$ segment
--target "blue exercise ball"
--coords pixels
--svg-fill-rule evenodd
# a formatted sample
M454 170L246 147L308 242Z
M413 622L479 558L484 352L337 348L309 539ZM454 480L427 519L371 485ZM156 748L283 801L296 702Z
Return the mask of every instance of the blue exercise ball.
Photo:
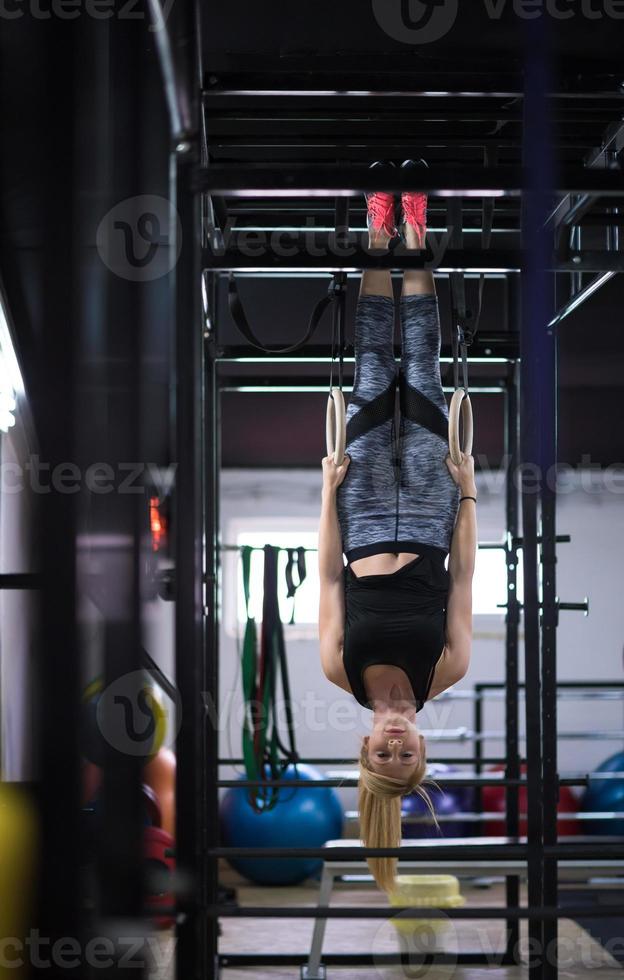
M251 806L246 788L230 788L223 797L220 807L221 833L224 845L236 847L322 847L328 840L341 838L343 823L343 813L338 794L330 787L280 789L280 798L274 808L257 814ZM316 873L322 865L321 860L295 859L256 859L237 858L229 860L233 867L253 883L271 885L293 885ZM325 777L308 765L299 764L296 768L290 765L282 776L283 780L316 781Z
M449 786L439 789L425 785L431 799L436 816L451 816L457 813L474 811L474 792L471 787ZM404 839L450 837L467 837L472 835L472 824L459 820L451 820L440 822L440 830L431 822L418 822L412 823L402 819L402 835ZM417 817L429 815L429 810L424 800L415 792L401 798L401 818L413 816ZM451 766L440 764L432 764L428 771L428 776L435 781L447 774L457 771Z
M593 778L590 774L587 788L583 796L581 806L582 812L615 812L623 814L623 819L592 820L584 821L582 825L584 831L590 834L603 835L624 835L624 777L608 779ZM624 753L619 751L598 765L595 772L624 772Z

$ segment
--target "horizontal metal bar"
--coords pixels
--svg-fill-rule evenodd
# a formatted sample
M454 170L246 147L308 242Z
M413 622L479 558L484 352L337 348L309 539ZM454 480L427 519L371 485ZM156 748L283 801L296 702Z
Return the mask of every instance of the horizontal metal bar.
M303 194L311 196L351 196L367 192L389 190L397 192L416 190L439 196L519 196L530 179L521 167L501 166L492 169L439 165L435 169L414 171L398 169L391 175L391 187L386 173L380 174L364 166L338 167L319 164L314 167L289 165L284 167L228 166L215 164L207 168L198 168L195 178L195 190L235 197L267 196L291 197ZM621 173L607 170L595 170L579 167L565 167L560 170L557 191L567 193L623 196Z
M248 344L218 346L216 362L265 363L320 363L327 364L329 360L329 345L313 344L307 345L301 351L286 355L264 353ZM517 360L519 356L519 335L515 332L496 332L480 331L470 347L468 357L469 363L486 364L508 363ZM451 364L453 360L450 345L444 344L441 351L441 363ZM395 360L401 361L401 348L395 345ZM351 363L355 361L354 356L346 355L343 363Z
M495 821L503 824L506 820L505 813L499 811L485 812L458 811L453 813L437 813L435 818L428 813L418 814L402 814L402 825L432 825L436 822L441 823L452 823L460 821L464 823L473 823L477 824L484 821ZM575 821L583 822L593 820L608 822L614 820L623 820L623 812L581 811L576 812L557 812L556 820L560 822ZM358 820L360 815L357 810L351 811L347 810L345 814L345 819ZM524 811L518 811L518 817L526 820L528 814ZM623 774L618 772L617 778L621 779ZM624 873L624 858L621 869Z
M545 857L550 857L562 860L583 860L608 859L621 860L624 853L624 838L620 835L610 835L604 839L597 837L591 842L586 841L580 842L571 837L569 842L550 845L544 845L543 850Z
M431 99L440 99L445 102L450 99L483 101L486 105L490 99L523 99L523 91L499 90L493 91L431 90L399 88L390 79L390 84L385 87L379 86L372 90L363 87L359 89L353 86L353 75L345 76L340 84L336 81L336 77L334 73L329 76L337 87L333 88L328 85L321 88L313 84L303 87L290 87L285 84L269 86L265 84L253 88L249 85L215 84L201 92L206 104L216 98L257 98L263 107L267 98L279 96L299 103L302 97L311 98L330 98L332 105L336 103L337 97L362 100L368 105L370 98L405 99L419 99L426 103ZM549 98L565 98L565 94L549 93ZM614 97L613 93L609 93L610 98ZM348 92L341 91L348 87Z
M439 756L428 758L429 765L444 764L462 764L466 765L473 764L477 761L484 765L498 765L506 763L506 757L497 757L497 756L473 758L452 756L446 757ZM306 757L299 760L300 764L319 765L352 765L351 761L338 758L318 757ZM222 766L244 765L245 760L242 758L222 758L217 763ZM521 757L520 762L527 761Z
M420 146L424 148L437 128L445 135L453 131L456 138L465 132L470 138L489 128L484 140L492 139L492 128L478 125L484 123L512 124L502 131L501 142L518 135L522 120L522 105L496 104L473 98L470 102L449 97L437 104L430 98L405 95L399 92L367 94L365 105L360 93L310 92L299 88L296 99L288 98L279 90L268 91L253 105L257 91L220 93L205 98L204 108L209 132L215 131L216 136L249 132L262 138L263 130L270 136L284 132L284 127L290 124L295 135L302 139L311 136L340 133L341 123L345 134L356 134L362 141L392 135L398 138L407 136L407 143L414 142L414 130L421 138ZM553 141L557 147L568 139L584 135L584 150L596 140L596 124L606 123L621 110L617 103L610 107L566 103L553 106L553 120L560 123ZM390 97L393 105L387 104Z
M216 905L207 907L208 917L231 918L371 919L456 919L460 920L493 919L521 920L530 918L544 920L591 918L621 918L622 912L618 905L609 906L602 904L598 906L540 907L483 907L438 908L385 906L381 907L341 906L327 907L307 906L303 907L285 906L242 906Z
M328 379L309 376L284 376L262 377L249 375L218 377L218 386L221 391L235 391L241 393L286 392L295 393L303 392L329 394ZM503 382L499 382L495 379L484 379L472 378L470 384L470 395L481 395L503 394L507 389ZM354 384L345 383L342 387L343 393L352 393ZM443 387L444 393L452 395L456 389L448 385Z
M377 61L368 72L362 70L361 55L352 55L356 63L338 69L325 67L321 73L318 56L312 55L309 65L318 69L318 75L309 74L298 55L285 65L283 58L250 70L248 55L237 57L228 52L227 63L219 67L202 92L202 97L208 101L213 95L238 96L252 99L257 96L262 106L266 97L277 94L298 102L301 95L324 96L336 101L336 95L345 95L368 102L370 96L427 100L438 99L445 103L452 99L466 104L470 100L486 104L490 100L524 99L524 92L514 73L485 71L461 71L462 87L457 87L457 70L436 74L437 89L429 87L430 71L415 74L413 64L408 70L398 65L396 53L388 57L385 69ZM614 110L624 99L624 94L616 87L590 88L591 77L584 75L581 81L575 72L563 89L547 92L547 98L565 103L584 100L613 102ZM604 85L604 78L597 78L598 85ZM428 84L422 86L414 83L423 80ZM509 86L513 78L514 87Z
M4 573L0 575L0 589L14 589L18 590L23 589L38 589L42 587L42 576L37 573Z
M274 268L266 269L233 269L239 279L244 278L255 280L278 280L282 281L293 280L326 280L329 271L330 275L332 270L322 269L290 269L278 270ZM361 276L361 270L345 270L344 275L348 278L355 278ZM499 280L507 278L505 273L487 274L488 280ZM447 280L449 273L433 271L434 278L441 280ZM393 280L398 279L403 273L390 270L389 274ZM467 278L478 279L479 273L466 274ZM222 278L228 273L224 270L220 270L215 274Z
M218 782L220 788L237 788L268 787L288 789L295 788L352 787L358 784L357 778L341 777L309 780L273 780L223 779ZM490 775L476 776L457 774L446 774L436 777L435 781L440 787L449 786L473 787L478 786L500 786L504 787L527 786L527 779L507 779ZM576 780L568 785L577 785L584 780Z
M577 692L560 689L557 693L557 700L614 700L621 701L624 697L624 691L620 690L606 691L581 691ZM466 690L462 691L449 690L435 696L435 700L478 700L482 698L477 691ZM504 691L496 690L487 690L487 697L482 699L490 701L503 700L507 697ZM518 693L525 696L524 689Z
M582 611L587 614L589 611L589 599L578 602L561 602L556 600L555 605L558 611ZM496 608L505 609L509 608L507 603L498 603ZM518 609L523 609L523 603L517 602L515 604ZM539 602L538 604L538 608L544 608L545 603Z
M223 543L219 545L220 552L241 552L243 547L250 548L251 552L255 552L260 553L264 552L265 546L246 546ZM493 550L504 550L506 546L502 543L492 542L482 542L477 545L478 549ZM312 547L303 547L301 550L306 554L318 554L318 548ZM289 549L285 546L274 545L278 551L282 551L286 552Z
M289 256L267 244L256 251L226 250L220 255L204 249L202 255L203 267L212 271L259 274L263 272L290 273L322 272L330 274L336 270L354 274L366 269L405 270L414 268L414 259L406 254L388 252L378 255L363 249L355 249L347 256L331 253L313 254L304 251ZM439 277L445 277L456 270L471 275L490 275L497 276L520 272L525 264L523 254L515 249L492 249L486 250L465 249L444 251L437 258L432 255L424 267ZM624 252L602 251L571 252L565 259L553 255L548 269L552 272L571 272L596 273L624 271Z
M475 843L475 838L456 838L452 844L429 839L423 841L406 843L399 847L389 848L367 848L359 845L316 848L256 848L208 847L206 853L213 857L236 857L269 859L294 857L341 863L362 862L371 857L386 857L416 862L429 860L465 862L484 861L503 862L509 860L526 861L529 849L526 841L505 837L496 837ZM604 840L595 837L590 843L586 841L545 846L543 850L546 856L566 860L622 859L624 836L610 836Z
M566 534L567 535L557 535L555 539L557 543L571 543L571 536ZM513 537L512 539L513 545L515 548L523 546L524 541L523 537ZM543 542L542 536L538 536L535 540L539 545Z
M573 690L582 689L592 690L605 688L610 689L620 689L624 690L624 680L616 679L610 680L594 680L590 681L572 680L557 680L557 687L563 689L569 689ZM506 687L505 681L491 681L489 682L475 682L475 690L501 689ZM525 689L525 682L521 681L517 686L521 689Z
M582 771L575 773L559 774L558 781L560 786L582 786L595 779L619 779L622 774L618 772L613 773L609 772L602 773L598 772L587 773ZM449 772L442 774L438 779L434 770L428 774L440 785L463 785L463 781L468 778L479 780L488 775L481 773L475 777L468 773L458 772ZM327 778L344 778L357 779L357 771L342 770L330 770L325 774ZM512 785L505 783L501 770L494 785ZM285 785L292 785L291 781ZM480 781L477 785L484 785Z
M256 847L237 848L220 846L208 847L206 852L209 856L226 858L234 857L272 859L281 858L302 858L338 862L363 862L369 857L388 857L417 862L421 860L430 860L434 854L437 860L452 860L463 861L486 860L502 861L509 860L526 860L528 853L527 845L509 838L496 838L492 844L474 843L474 838L467 838L461 843L441 844L427 840L427 848L415 842L392 848L367 848L360 846L302 848Z
M348 273L366 269L409 270L415 268L414 256L398 249L376 253L366 248L354 247L344 251L306 247L286 249L267 243L242 249L229 248L221 254L204 248L202 255L203 268L213 271L320 271L344 270ZM485 251L478 249L454 250L448 249L434 259L433 253L427 260L426 269L440 275L459 270L476 274L499 274L521 271L522 254L516 249L492 249Z
M425 960L421 957L415 954L383 952L369 953L333 953L323 950L322 964L328 967L372 966L413 965ZM310 952L292 953L234 953L223 952L218 955L221 968L287 966L300 966L308 963ZM426 964L446 965L490 965L505 962L504 953L457 952L457 953L433 952L426 955Z
M358 777L356 773L330 771L322 778L310 781L302 780L267 780L237 779L221 779L217 784L222 788L238 788L267 787L288 789L299 788L352 788L358 786ZM437 775L434 771L431 775L439 787L476 787L493 786L505 788L527 786L527 780L523 778L508 779L500 774L488 773L477 775L472 775L460 772ZM620 778L620 773L606 773L592 772L564 776L560 774L558 782L560 786L586 786L590 780ZM579 733L576 738L587 738L587 733ZM622 733L614 733L615 741L622 737ZM496 733L496 737L502 741L504 733ZM430 740L432 733L422 733ZM524 740L526 736L519 734L519 739ZM486 738L494 738L486 733ZM480 739L475 734L475 741ZM461 763L466 760L456 760Z

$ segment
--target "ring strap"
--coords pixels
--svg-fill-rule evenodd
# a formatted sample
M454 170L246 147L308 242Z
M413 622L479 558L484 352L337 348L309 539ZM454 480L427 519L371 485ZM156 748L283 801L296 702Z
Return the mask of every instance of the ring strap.
M327 294L318 302L313 311L306 331L303 337L294 344L284 347L271 347L262 343L254 333L249 323L239 296L237 284L234 274L230 273L228 283L228 300L230 313L234 322L249 344L258 349L270 353L284 354L294 352L306 345L314 334L324 313L340 293L335 290L335 279L332 278Z

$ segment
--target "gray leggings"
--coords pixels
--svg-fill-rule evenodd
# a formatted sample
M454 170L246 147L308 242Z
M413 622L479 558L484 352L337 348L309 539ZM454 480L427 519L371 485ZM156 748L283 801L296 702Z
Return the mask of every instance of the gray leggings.
M459 492L444 462L448 452L448 411L440 376L440 329L437 297L431 294L402 297L400 305L402 345L401 367L398 373L393 350L395 307L393 298L374 295L360 295L356 314L354 390L347 409L347 452L352 461L336 497L344 552L348 561L384 552L448 554L458 506ZM395 407L397 380L399 384L399 428L396 432Z

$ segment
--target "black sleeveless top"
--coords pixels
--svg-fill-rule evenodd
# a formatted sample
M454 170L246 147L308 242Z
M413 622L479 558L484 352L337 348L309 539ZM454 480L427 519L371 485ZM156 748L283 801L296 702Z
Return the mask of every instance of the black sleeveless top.
M345 625L343 660L346 675L355 698L363 707L372 708L368 701L362 675L367 667L373 665L390 665L402 668L410 681L418 711L422 708L428 696L436 664L444 650L445 642L446 607L449 587L449 577L443 558L422 554L393 573L356 576L349 564L345 568Z

